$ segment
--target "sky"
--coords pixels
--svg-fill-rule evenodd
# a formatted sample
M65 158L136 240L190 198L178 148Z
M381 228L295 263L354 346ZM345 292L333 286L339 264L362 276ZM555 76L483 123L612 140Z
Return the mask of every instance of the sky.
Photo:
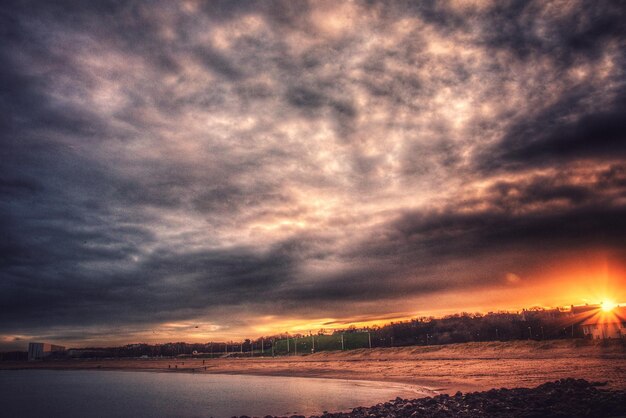
M235 340L283 331L302 332L464 311L475 312L626 300L626 9L620 1L260 1L6 1L0 7L0 350L21 349L34 340L81 346L143 342Z

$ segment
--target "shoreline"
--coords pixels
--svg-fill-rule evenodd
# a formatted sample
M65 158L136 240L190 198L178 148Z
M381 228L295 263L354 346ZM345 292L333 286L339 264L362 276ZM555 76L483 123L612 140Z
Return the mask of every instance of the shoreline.
M290 412L277 415L258 415L275 418L369 418L373 416L382 416L404 418L412 418L416 416L427 418L453 418L457 416L515 418L520 416L554 418L566 416L574 418L593 417L618 417L626 416L626 391L607 388L605 383L589 381L582 379L565 378L557 380L551 380L530 388L516 387L467 392L463 393L458 391L452 395L444 393L428 392L414 386L397 383L385 387L392 392L396 392L390 400L368 401L359 402L362 406L332 409L331 412L309 409L300 413ZM81 371L89 373L94 371L150 373L165 371L157 369L148 369L48 368L15 368L11 371L21 371L25 370L74 372ZM379 387L386 382L367 380L340 379L357 387L362 385L366 388ZM172 373L193 374L190 370L183 369ZM233 374L210 373L215 376ZM250 418L246 414L233 417ZM282 385L287 383L278 381L272 383ZM299 378L317 380L315 377ZM118 382L119 376L112 378ZM79 374L72 378L80 378ZM88 412L85 416L91 416Z
M425 396L436 396L444 392L442 388L437 388L432 383L424 385L420 384L416 384L414 380L409 381L402 379L377 379L379 380L345 377L338 375L317 375L305 373L289 373L278 372L274 373L245 371L224 371L216 372L182 368L178 369L148 368L110 367L80 367L62 366L48 367L44 366L40 367L1 367L0 363L0 372L5 371L18 371L37 370L60 371L74 371L107 372L112 371L130 373L158 373L167 374L171 373L180 374L196 374L238 376L279 377L284 377L308 379L318 379L322 380L327 379L380 384L381 383L388 383L407 388L416 393Z
M417 416L428 418L452 418L460 416L514 418L521 416L539 416L549 418L567 417L616 417L626 416L626 391L607 387L605 382L595 382L582 379L565 378L557 380L551 380L530 388L517 386L508 388L493 388L488 390L464 392L457 391L453 394L441 393L412 385L394 383L386 387L397 394L395 399L369 402L360 402L362 406L334 409L330 412L318 410L312 413L308 411L303 415L296 412L278 415L265 415L266 417L279 418L369 418L373 416L391 416L401 418L411 418ZM87 372L100 371L110 372L163 373L168 372L160 369L104 369L92 368L88 369L64 368L23 368L12 371L35 370L47 370L69 372L83 371ZM389 382L368 380L342 379L337 378L353 385L374 388ZM200 373L215 376L233 375L233 373ZM295 378L316 380L320 378L289 376ZM171 372L193 374L190 370L183 370ZM246 414L238 418L249 418ZM325 380L333 378L321 378Z
M604 346L592 343L576 344L564 342L531 342L522 341L499 343L473 343L438 346L364 349L339 352L321 352L302 356L234 358L85 359L55 360L40 362L0 362L0 369L26 369L107 370L243 375L341 379L396 383L420 387L438 393L452 394L458 391L477 391L506 387L533 387L555 379L568 378L585 379L591 381L606 381L608 388L626 390L626 346L619 344Z

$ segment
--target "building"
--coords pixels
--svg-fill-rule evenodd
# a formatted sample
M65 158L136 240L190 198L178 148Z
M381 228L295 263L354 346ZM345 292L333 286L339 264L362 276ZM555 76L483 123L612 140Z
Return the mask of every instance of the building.
M581 327L586 338L595 339L615 339L626 338L626 307L618 307L609 312L600 312L590 317L581 323Z
M570 314L575 315L588 314L596 312L601 309L601 305L600 304L596 304L588 305L590 304L587 304L583 305L571 305Z
M42 360L45 358L50 356L54 353L64 352L66 347L51 344L47 343L31 342L28 348L28 361Z

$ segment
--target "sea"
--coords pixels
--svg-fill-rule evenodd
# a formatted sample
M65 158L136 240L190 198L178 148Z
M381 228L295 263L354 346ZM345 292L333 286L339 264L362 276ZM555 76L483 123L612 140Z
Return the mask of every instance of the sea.
M111 417L128 418L153 417L212 417L219 418L245 415L254 416L276 415L280 416L301 415L320 415L325 411L331 412L346 411L358 406L369 406L397 398L413 398L426 396L425 392L414 386L384 382L313 378L188 373L174 372L108 371L98 370L0 370L0 416L7 418L56 417L70 418Z

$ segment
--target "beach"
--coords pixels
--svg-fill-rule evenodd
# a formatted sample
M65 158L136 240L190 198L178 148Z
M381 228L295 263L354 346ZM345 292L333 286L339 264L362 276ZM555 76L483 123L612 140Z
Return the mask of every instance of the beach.
M585 379L592 382L606 382L606 388L621 390L626 390L626 346L619 341L604 343L582 340L486 342L432 346L362 349L346 351L336 351L294 356L273 357L268 353L251 357L128 359L80 359L37 362L0 362L0 369L23 369L27 368L64 369L135 370L176 373L208 373L331 378L395 382L419 386L435 394L453 394L459 391L481 391L495 388L534 387L547 382L566 378Z

